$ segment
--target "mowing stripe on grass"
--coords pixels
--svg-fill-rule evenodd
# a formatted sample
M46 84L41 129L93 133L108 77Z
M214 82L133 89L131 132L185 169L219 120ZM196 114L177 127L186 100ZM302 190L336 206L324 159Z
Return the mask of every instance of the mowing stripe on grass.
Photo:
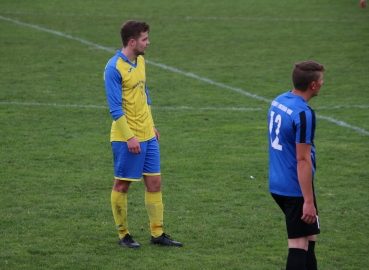
M164 65L164 64L152 62L153 61L146 60L146 63L174 72L180 74L197 79L206 83L223 88L234 91L243 95L256 99L271 103L271 100L245 91L239 88L232 87L203 77L198 76L192 73L182 71L178 69ZM106 47L78 38L56 31L34 25L21 22L10 18L4 17L0 15L0 19L11 22L18 25L23 26L29 27L37 30L42 31L63 37L68 39L75 40L98 49L107 51L113 53L117 52L114 49ZM369 136L369 132L365 130L348 124L342 121L334 119L334 118L317 115L318 118L321 118L338 125L344 127L349 128Z
M189 20L208 21L249 21L272 22L293 22L291 23L300 22L315 22L322 23L320 22L339 23L350 23L365 22L365 20L349 19L342 19L320 18L277 18L255 17L240 16L232 17L201 16L158 16L135 14L131 14L126 16L128 18L153 19L180 20L191 21ZM2 12L3 14L16 15L42 15L59 16L80 17L86 16L110 17L115 17L120 18L124 17L124 14L102 14L80 13L43 12L31 12L11 11Z
M176 107L172 107L166 106L160 107L152 106L153 109L157 110L180 111L186 110L201 111L256 111L263 110L263 108L256 108L236 107L223 108L211 107L207 107L199 108L184 106ZM60 107L81 108L106 109L110 108L108 106L92 105L65 104L46 103L30 102L0 102L0 105L12 105L31 106L35 106L56 107Z

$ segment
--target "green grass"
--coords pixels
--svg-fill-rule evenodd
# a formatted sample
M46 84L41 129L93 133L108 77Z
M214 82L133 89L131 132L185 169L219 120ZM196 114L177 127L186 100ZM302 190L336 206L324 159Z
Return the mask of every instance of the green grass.
M291 71L295 62L311 59L326 65L322 92L310 104L319 116L316 139L318 167L316 186L322 233L318 238L316 252L320 269L365 269L369 263L367 252L369 248L368 192L369 98L368 87L369 31L368 10L359 9L359 1L272 1L197 1L91 1L2 0L0 7L0 269L284 269L287 252L284 218L268 192L267 119L268 101L291 88ZM148 84L153 105L154 120L161 135L161 150L166 232L185 245L182 249L150 246L148 220L144 204L144 184L139 182L132 185L129 195L129 219L130 231L142 246L137 251L119 248L110 205L110 195L113 179L112 158L109 137L111 118L108 111L103 82L103 71L106 63L120 46L119 27L128 19L146 20L151 26L150 43L146 56Z

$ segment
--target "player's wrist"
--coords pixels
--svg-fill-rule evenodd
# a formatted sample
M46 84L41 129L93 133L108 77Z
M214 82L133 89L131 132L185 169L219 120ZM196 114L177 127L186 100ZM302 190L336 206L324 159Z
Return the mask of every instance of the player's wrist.
M118 119L117 118L116 123L118 127L122 133L126 140L128 140L135 136L129 127L125 116L125 114Z

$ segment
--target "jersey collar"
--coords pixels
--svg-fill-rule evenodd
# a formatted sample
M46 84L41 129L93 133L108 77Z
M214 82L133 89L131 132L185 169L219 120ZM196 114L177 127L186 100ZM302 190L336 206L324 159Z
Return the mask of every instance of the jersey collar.
M135 64L134 64L128 60L128 58L120 51L122 50L118 50L117 53L119 56L120 57L127 63L131 65L131 66L135 68L137 67L137 62L138 62L137 60Z
M305 103L307 103L305 99L302 97L298 95L293 94L292 91L293 90L289 90L287 93L290 97L295 98L297 98L301 100Z

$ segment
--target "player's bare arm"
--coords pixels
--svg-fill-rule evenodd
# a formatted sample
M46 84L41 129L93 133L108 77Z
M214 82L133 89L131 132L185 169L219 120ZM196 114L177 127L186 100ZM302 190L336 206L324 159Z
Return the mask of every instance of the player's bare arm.
M314 199L312 179L312 163L310 154L311 152L311 145L309 144L297 143L296 146L297 168L298 179L304 198L303 215L301 218L305 223L311 224L315 222L316 218L316 209L314 205Z

